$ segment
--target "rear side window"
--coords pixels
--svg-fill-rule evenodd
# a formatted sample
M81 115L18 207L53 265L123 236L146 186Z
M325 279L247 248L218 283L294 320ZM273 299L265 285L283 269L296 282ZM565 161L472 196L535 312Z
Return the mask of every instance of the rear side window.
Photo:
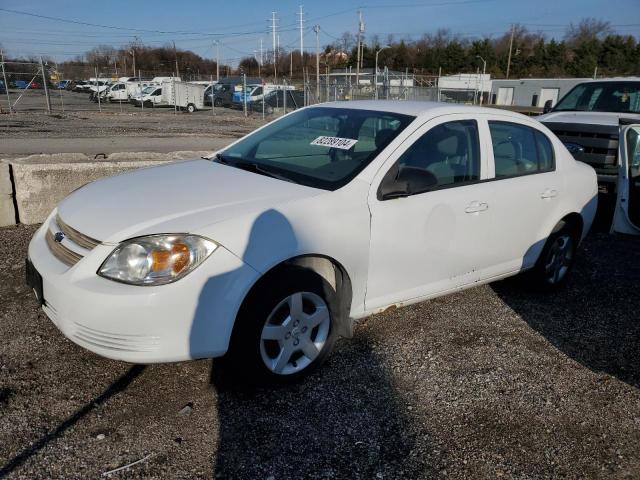
M548 138L540 132L527 126L508 122L496 121L489 121L494 157L496 178L504 178L554 170L554 157L552 145Z

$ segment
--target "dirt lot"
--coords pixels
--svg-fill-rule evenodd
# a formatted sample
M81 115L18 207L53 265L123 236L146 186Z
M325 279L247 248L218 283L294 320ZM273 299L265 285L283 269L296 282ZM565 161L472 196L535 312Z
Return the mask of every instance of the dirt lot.
M65 98L65 112L55 103L53 115L46 115L43 109L43 95L41 91L27 91L25 99L18 104L17 113L0 115L0 138L44 137L48 138L65 137L107 137L123 135L130 136L163 136L190 135L239 136L252 130L262 123L261 115L254 114L246 119L242 112L226 108L216 108L214 116L210 109L189 114L182 112L175 113L173 108L142 109L126 103L104 104L100 113L97 104L88 101L86 94L62 91ZM59 94L54 91L52 99Z
M0 291L0 478L89 478L141 459L145 460L110 477L189 478L461 478L640 477L640 296L640 240L593 233L579 255L573 277L566 291L551 295L532 294L522 285L505 281L370 318L358 324L354 339L341 342L325 367L301 384L273 391L242 391L218 381L210 361L150 366L133 366L99 358L66 340L41 311L23 282L26 245L35 228L20 226L1 230Z

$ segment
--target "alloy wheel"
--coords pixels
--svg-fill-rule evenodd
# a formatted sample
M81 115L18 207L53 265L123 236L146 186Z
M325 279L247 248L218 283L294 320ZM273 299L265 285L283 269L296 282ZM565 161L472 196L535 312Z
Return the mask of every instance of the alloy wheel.
M554 285L562 281L566 275L572 262L574 253L572 237L566 233L557 237L554 241L548 253L545 265L545 276L548 283Z
M274 373L281 375L289 375L304 370L319 356L329 336L331 323L331 318L329 308L324 300L317 294L310 292L296 292L283 300L272 310L263 327L260 339L260 353L265 366Z

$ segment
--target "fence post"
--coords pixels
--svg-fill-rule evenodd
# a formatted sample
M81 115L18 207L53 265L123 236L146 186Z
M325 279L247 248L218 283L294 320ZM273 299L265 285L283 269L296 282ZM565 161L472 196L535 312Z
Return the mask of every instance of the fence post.
M40 64L43 81L43 85L46 101L47 107L47 111L50 115L51 111L51 103L48 90L47 82L47 78L42 57L41 55L40 58Z
M287 83L283 76L283 115L286 115L287 105L287 92L286 87Z
M13 113L13 111L10 98L9 89L9 84L8 84L5 70L4 61L4 54L2 50L0 50L0 63L2 67L2 71L4 84L8 103L9 113Z
M246 73L243 73L243 105L244 115L246 118L248 114L247 111L247 92L246 77Z

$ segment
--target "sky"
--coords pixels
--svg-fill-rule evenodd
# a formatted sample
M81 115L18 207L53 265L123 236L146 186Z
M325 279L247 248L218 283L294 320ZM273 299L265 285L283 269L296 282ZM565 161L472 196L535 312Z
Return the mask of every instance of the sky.
M384 41L390 33L396 39L413 38L445 28L466 38L499 37L514 23L523 24L531 31L544 33L547 37L562 38L567 25L588 17L609 21L618 33L640 36L640 0L360 0L268 1L172 0L136 1L126 0L92 1L48 0L0 0L0 45L10 55L47 55L59 61L77 56L98 45L121 46L137 39L146 45L159 46L175 41L178 48L191 50L206 58L216 58L214 42L218 41L221 62L235 65L241 57L259 54L261 38L265 50L272 47L271 18L275 10L281 48L300 48L299 13L301 3L304 9L304 51L315 52L314 24L320 25L320 42L321 46L334 42L345 30L356 34L358 25L358 10L362 12L367 37L377 34ZM14 10L51 18L43 18L6 11Z

